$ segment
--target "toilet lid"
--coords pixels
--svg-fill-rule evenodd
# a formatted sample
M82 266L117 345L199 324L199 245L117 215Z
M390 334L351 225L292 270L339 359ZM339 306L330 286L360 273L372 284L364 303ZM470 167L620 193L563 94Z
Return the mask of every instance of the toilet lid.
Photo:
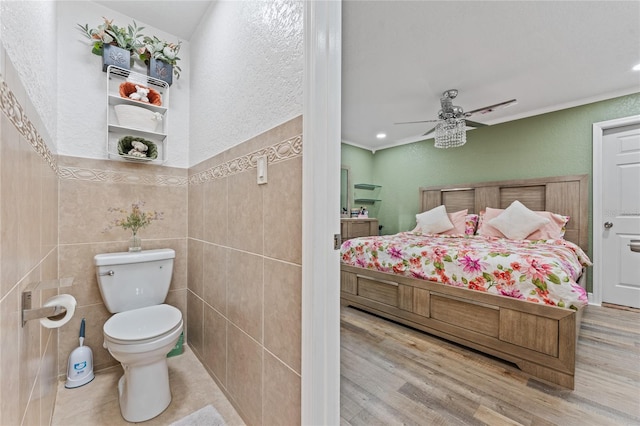
M106 335L115 339L126 341L136 341L153 338L169 332L179 324L182 319L182 315L179 309L169 305L161 304L118 313L105 322L103 330Z

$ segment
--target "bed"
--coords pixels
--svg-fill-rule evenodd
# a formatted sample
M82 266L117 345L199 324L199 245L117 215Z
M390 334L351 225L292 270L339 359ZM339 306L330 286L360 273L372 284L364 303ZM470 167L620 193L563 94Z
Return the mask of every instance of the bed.
M532 211L560 213L569 217L563 239L543 241L517 241L514 245L502 247L502 238L442 235L427 237L419 232L405 232L395 236L367 237L345 241L342 246L341 283L341 304L352 306L514 363L523 371L541 380L574 389L576 346L581 316L587 304L585 290L588 241L588 175L577 175L436 187L420 188L420 211L426 212L443 205L448 213L464 210L472 214L498 209L508 209L517 200ZM395 247L398 239L431 258L425 262L430 266L424 273L412 267L411 262L421 255L414 253L397 268L377 251L379 247ZM527 260L514 260L511 255L523 250L530 257L541 251L549 254L557 250L562 258L549 261L545 271L548 284L519 267ZM477 260L484 243L489 254L484 256L489 262L493 258L500 260L498 266L485 265L487 271L474 274L476 265L462 262L463 255L473 253L472 260ZM534 285L525 291L512 291L510 286L498 285L506 277L508 283L523 277ZM559 296L545 298L548 289L559 287L566 284ZM368 250L375 254L374 259L365 260L361 252ZM456 262L466 271L453 271L447 268ZM474 291L473 276L481 283ZM428 244L439 244L440 248L425 248ZM569 264L572 251L577 260ZM390 257L401 255L390 249ZM455 240L460 240L461 248L454 245Z

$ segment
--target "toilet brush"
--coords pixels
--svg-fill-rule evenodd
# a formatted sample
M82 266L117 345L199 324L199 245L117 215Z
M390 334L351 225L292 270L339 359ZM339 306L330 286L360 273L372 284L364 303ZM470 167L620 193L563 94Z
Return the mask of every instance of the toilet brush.
M71 352L68 360L67 379L65 385L66 388L74 388L82 386L90 382L94 379L92 350L88 346L84 346L85 330L85 319L83 318L81 322L79 337L79 346Z

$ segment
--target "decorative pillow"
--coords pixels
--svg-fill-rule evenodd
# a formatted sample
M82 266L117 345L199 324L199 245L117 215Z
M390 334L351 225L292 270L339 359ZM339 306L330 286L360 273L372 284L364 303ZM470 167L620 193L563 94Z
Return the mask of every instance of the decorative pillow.
M566 229L566 225L571 217L545 211L543 212L535 212L538 214L549 219L549 223L545 225L528 236L527 239L532 240L562 239L563 240Z
M420 230L422 233L429 234L436 234L455 228L448 216L444 204L427 211L416 215L416 219L417 225L416 230Z
M465 218L465 235L474 235L476 231L479 220L479 215L475 214L467 214Z
M487 207L486 210L481 211L479 215L479 221L477 230L477 234L484 236L489 236L501 238L506 238L504 234L497 229L487 223L496 217L504 211L504 209L495 209Z
M549 219L550 222L539 229L528 235L526 239L530 240L563 239L566 229L566 225L571 217L546 211L535 211L535 213L545 218ZM491 236L505 238L505 235L497 229L486 223L500 215L505 209L499 209L487 208L487 210L480 212L477 230L477 235Z
M466 231L466 218L468 211L466 208L465 210L461 210L456 212L447 214L449 219L453 225L453 229L450 229L441 233L445 235L465 235Z
M520 240L526 238L535 231L550 223L550 220L539 215L525 206L516 199L511 205L496 217L487 221L486 224L494 227L508 238Z

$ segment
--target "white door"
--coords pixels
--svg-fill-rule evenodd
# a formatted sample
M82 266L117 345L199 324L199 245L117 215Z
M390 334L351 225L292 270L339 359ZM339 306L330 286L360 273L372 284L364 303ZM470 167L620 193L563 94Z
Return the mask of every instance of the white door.
M602 279L602 301L615 304L640 308L640 123L604 130L602 144L602 221L600 228L602 239L601 275Z

